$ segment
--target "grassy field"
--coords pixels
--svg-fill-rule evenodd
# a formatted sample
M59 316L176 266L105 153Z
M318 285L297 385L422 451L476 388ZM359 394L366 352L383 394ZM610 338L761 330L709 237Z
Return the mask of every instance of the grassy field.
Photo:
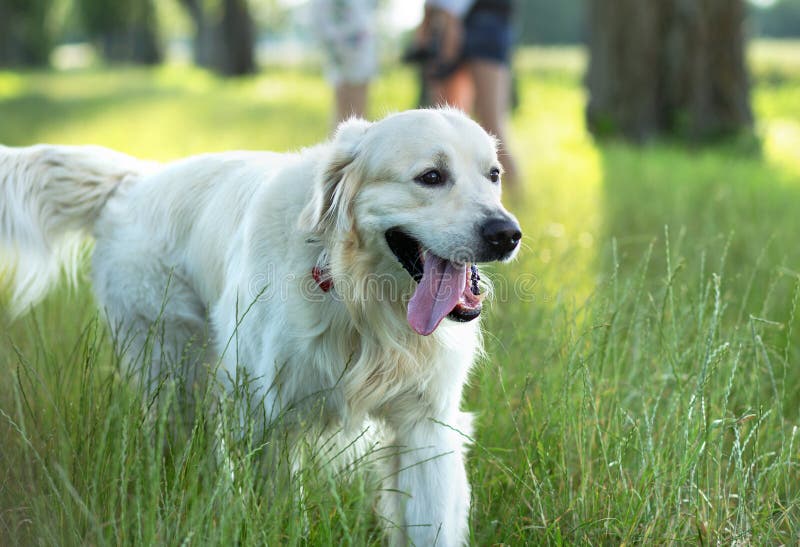
M524 164L525 196L510 201L527 234L518 262L493 268L498 291L486 317L488 356L477 368L463 406L477 414L477 428L468 468L473 490L471 540L472 544L797 544L800 540L800 248L796 240L800 230L800 44L757 44L751 51L760 149L740 142L695 150L665 142L638 149L619 143L595 144L583 129L582 53L577 50L528 50L518 56L520 105L513 118L514 146ZM169 407L148 415L135 391L118 373L118 362L85 283L77 291L61 290L17 322L0 321L0 544L119 545L264 544L380 544L380 533L371 509L375 485L369 476L331 476L313 461L305 468L307 521L300 517L283 462L264 470L262 452L237 453L235 486L215 463L210 419L199 419L191 429L170 433ZM329 91L317 75L302 71L266 70L256 78L230 82L185 67L62 73L0 73L0 144L23 145L37 142L96 143L162 161L194 153L237 148L287 150L318 142L328 133ZM414 75L401 68L388 71L374 87L373 116L413 106Z

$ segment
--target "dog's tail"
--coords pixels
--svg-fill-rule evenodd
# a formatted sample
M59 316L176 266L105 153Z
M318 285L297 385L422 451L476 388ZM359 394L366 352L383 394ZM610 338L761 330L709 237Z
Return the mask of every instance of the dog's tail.
M25 148L0 147L0 281L12 281L11 315L17 315L39 300L57 280L63 267L70 279L74 281L80 260L82 243L90 233L104 205L121 183L130 177L138 177L148 169L148 163L101 147L88 146L84 147L39 145Z

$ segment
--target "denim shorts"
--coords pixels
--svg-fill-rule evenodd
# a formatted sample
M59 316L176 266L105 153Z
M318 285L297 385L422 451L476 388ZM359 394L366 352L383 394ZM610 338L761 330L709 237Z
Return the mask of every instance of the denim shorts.
M481 59L495 61L506 65L510 64L512 45L513 41L511 20L508 14L490 10L476 9L468 15L464 23L464 40L462 57L464 60Z

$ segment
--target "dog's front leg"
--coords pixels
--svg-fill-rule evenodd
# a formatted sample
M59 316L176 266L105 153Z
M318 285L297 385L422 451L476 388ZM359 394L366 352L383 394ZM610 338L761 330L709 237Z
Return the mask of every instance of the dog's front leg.
M464 459L465 437L470 434L471 417L467 414L458 413L451 419L438 420L430 419L397 430L397 439L398 454L395 458L396 473L395 477L396 491L393 502L399 526L393 533L391 543L395 544L407 542L418 547L425 547L434 545L448 547L466 544L468 537L468 515L470 503L470 490L466 474Z

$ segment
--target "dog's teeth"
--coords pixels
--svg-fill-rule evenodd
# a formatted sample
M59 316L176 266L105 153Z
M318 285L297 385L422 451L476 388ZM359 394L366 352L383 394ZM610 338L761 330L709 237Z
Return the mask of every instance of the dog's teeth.
M477 267L473 264L471 267L471 292L476 296L480 294L479 285L478 287L478 282L480 278Z
M478 269L476 265L472 264L471 267L471 274L472 278L474 278L478 280L480 280L479 270Z

